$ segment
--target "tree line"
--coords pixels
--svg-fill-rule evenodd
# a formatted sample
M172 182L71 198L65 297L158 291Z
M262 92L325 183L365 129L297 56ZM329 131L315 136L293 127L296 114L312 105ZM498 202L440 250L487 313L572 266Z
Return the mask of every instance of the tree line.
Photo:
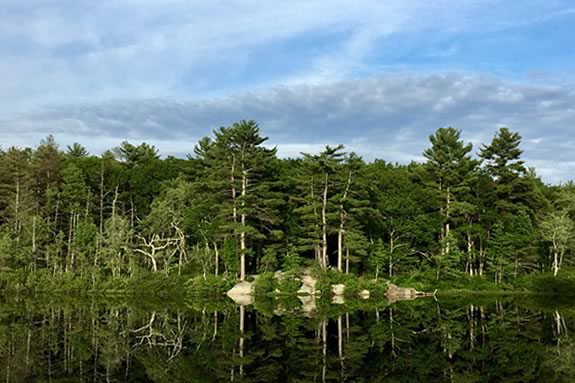
M439 279L455 276L479 276L500 283L526 273L548 271L556 274L572 259L575 210L575 188L573 184L547 185L522 161L521 136L504 127L496 132L492 141L475 150L462 139L460 129L440 128L430 138L429 147L423 150L424 162L405 165L378 160L367 162L356 154L346 152L344 146L326 146L323 151L286 159L277 158L276 149L268 146L255 121L242 121L214 130L213 136L201 139L187 158L161 157L153 145L124 143L100 155L92 155L78 142L62 150L51 135L34 148L10 147L0 152L0 267L4 272L46 270L55 274L69 273L110 277L126 277L148 272L197 276L220 275L243 280L250 274L296 269L311 265L348 274L368 275L374 278L419 273Z

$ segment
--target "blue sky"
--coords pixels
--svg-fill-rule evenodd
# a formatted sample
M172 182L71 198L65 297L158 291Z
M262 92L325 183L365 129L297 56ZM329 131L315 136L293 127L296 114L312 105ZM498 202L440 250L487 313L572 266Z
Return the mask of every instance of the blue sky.
M549 182L559 182L574 178L575 158L573 131L575 126L575 3L571 0L460 0L456 1L390 0L296 0L284 1L222 0L201 1L185 0L0 0L0 144L5 148L11 145L32 146L51 132L63 146L79 140L96 154L125 140L154 143L165 154L184 155L192 151L195 142L214 128L242 119L256 119L283 157L321 150L324 145L341 143L369 159L378 158L402 162L420 159L430 134L442 125L463 129L465 139L476 146L489 141L498 127L504 125L522 133L526 160Z

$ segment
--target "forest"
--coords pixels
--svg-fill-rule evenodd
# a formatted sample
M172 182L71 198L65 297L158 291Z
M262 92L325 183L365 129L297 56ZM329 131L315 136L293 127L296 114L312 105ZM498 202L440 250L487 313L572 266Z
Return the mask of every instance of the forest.
M34 278L44 283L59 278L96 281L141 279L154 274L173 281L208 280L244 281L249 275L298 270L305 267L374 280L402 278L417 281L481 280L498 286L528 275L560 276L571 265L575 230L575 186L571 183L548 185L522 160L521 135L503 127L494 134L492 141L475 148L463 140L461 130L442 127L429 137L429 146L421 150L426 161L407 164L390 163L380 159L369 162L340 146L327 146L319 153L304 153L298 158L279 158L255 121L242 120L199 140L187 158L162 157L152 145L124 143L100 155L92 155L79 142L62 149L51 135L34 148L8 147L0 152L0 274L3 285L15 279L24 284Z

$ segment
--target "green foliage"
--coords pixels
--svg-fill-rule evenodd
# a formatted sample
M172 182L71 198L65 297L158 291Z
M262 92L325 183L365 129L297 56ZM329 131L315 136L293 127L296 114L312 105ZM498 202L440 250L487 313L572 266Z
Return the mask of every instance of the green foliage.
M471 144L463 142L461 130L442 127L430 136L430 146L422 152L426 162L401 165L378 160L367 163L354 153L345 153L343 145L328 146L318 153L307 153L296 159L279 159L255 121L245 120L215 130L211 136L200 139L189 159L163 158L151 144L125 142L100 156L92 155L78 142L61 151L53 136L46 137L36 148L9 148L0 152L0 272L8 272L6 285L53 289L106 289L137 294L130 281L149 285L149 289L178 290L181 277L187 280L185 290L209 291L211 284L220 293L239 277L261 274L260 291L273 291L269 275L281 269L287 277L273 281L282 293L297 292L303 268L312 268L319 281L318 289L329 296L330 285L344 283L351 296L367 284L376 289L385 277L413 286L449 288L449 283L464 288L485 288L517 286L523 275L551 269L558 275L573 263L573 228L575 224L575 188L572 183L558 186L545 185L522 160L521 135L503 127L479 152L482 163L473 158Z
M496 284L490 279L479 276L475 276L471 277L462 273L450 273L438 280L436 274L435 270L430 269L419 272L416 272L409 275L401 276L396 278L392 278L393 282L400 286L407 286L412 287L419 291L423 291L432 293L437 289L439 294L463 290L467 292L499 292L508 289L514 290L514 286L503 284Z
M155 273L150 275L149 273L141 273L131 278L127 279L128 283L126 289L129 295L135 298L141 298L146 299L150 296L160 297L169 300L174 300L183 299L187 292L184 287L188 281L184 276L171 275L167 275L163 273Z
M551 273L543 273L535 275L529 275L522 278L518 285L530 291L546 295L552 295L564 297L567 299L572 299L572 297L575 293L575 270L572 268L563 269L556 277Z
M265 272L258 275L255 281L255 293L256 297L259 296L263 296L275 294L274 293L276 289L277 281L274 275L274 273L270 272Z
M131 255L131 249L130 245L131 233L130 225L127 219L119 216L114 216L105 222L103 235L101 239L102 246L100 252L101 259L100 261L105 267L111 271L113 277L119 277L125 270L125 259Z
M297 270L301 268L303 264L303 258L299 256L296 252L292 250L293 251L288 251L286 255L282 258L282 269L286 271L292 271Z
M235 281L224 278L219 277L212 275L208 275L205 277L198 276L188 280L185 284L185 287L188 293L193 296L200 295L222 296L229 290L233 287Z
M280 294L285 295L290 295L295 296L299 290L302 284L300 278L300 273L296 271L284 273L283 272L282 276L277 279L275 288L276 287Z
M276 252L276 250L272 248L266 248L260 262L259 271L261 273L268 272L272 272L277 269L278 262Z

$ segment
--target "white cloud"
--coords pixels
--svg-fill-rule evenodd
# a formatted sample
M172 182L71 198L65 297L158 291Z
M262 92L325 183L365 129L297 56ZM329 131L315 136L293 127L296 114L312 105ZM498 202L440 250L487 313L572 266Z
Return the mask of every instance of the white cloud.
M0 118L0 141L6 146L12 144L34 144L51 132L64 144L79 141L87 144L94 153L118 144L123 140L146 141L157 145L163 153L184 155L191 152L197 139L210 133L212 129L243 119L254 119L259 122L264 134L270 136L269 145L278 145L280 155L293 156L302 151L317 151L325 145L342 143L368 159L381 158L390 161L408 162L421 159L421 152L428 146L428 136L441 126L452 126L463 130L464 139L477 145L490 141L497 128L504 125L523 134L525 157L531 165L540 165L540 173L550 182L571 179L575 171L572 132L575 125L575 112L567 107L575 103L575 93L568 87L554 87L510 82L490 76L464 74L434 75L398 74L362 80L345 81L313 86L300 85L277 87L258 92L240 93L232 96L199 100L176 98L112 101L102 103L70 105ZM516 95L513 103L504 97L490 97L501 93ZM438 108L448 97L448 107Z
M475 144L490 140L497 126L506 125L524 134L525 157L551 182L573 178L575 155L571 156L571 131L575 125L575 93L565 80L553 86L508 81L472 72L440 75L420 74L403 75L404 63L387 64L386 57L410 52L398 36L417 35L413 48L429 56L449 57L464 47L458 41L439 47L427 42L435 35L454 37L471 33L491 33L542 22L574 12L567 0L532 0L528 2L502 2L498 0L411 0L296 0L284 1L238 0L99 0L0 0L0 142L4 145L32 145L51 132L64 144L82 140L96 153L126 140L145 140L158 146L165 153L190 153L196 140L212 129L243 118L256 118L282 155L291 156L303 151L316 151L324 145L342 143L370 159L378 157L403 162L418 158L427 144L427 136L440 126L450 125L463 129L465 138ZM549 73L537 73L534 77L549 84ZM278 70L269 63L272 59L287 63ZM374 53L382 57L380 66L369 60ZM269 47L286 44L279 54ZM326 39L305 44L324 33ZM250 80L262 71L270 74ZM302 60L306 65L290 67Z
M374 68L367 66L365 58L376 50L382 38L408 32L420 32L424 43L429 32L462 33L470 31L491 31L519 24L539 22L544 15L551 17L566 11L564 2L556 0L536 0L518 5L492 0L427 1L381 0L296 0L284 1L236 0L232 1L130 0L73 1L3 0L0 21L0 53L3 59L0 65L0 110L8 111L21 110L44 104L102 101L113 98L206 95L193 93L188 82L202 82L201 76L207 74L217 79L218 71L242 74L266 65L266 57L251 57L252 53L267 46L321 31L340 32L338 44L304 53L310 64L294 73L273 72L265 81L267 85L312 83L317 84L350 78L359 72L373 72ZM233 91L233 85L207 83L216 95ZM249 84L235 85L245 89Z

